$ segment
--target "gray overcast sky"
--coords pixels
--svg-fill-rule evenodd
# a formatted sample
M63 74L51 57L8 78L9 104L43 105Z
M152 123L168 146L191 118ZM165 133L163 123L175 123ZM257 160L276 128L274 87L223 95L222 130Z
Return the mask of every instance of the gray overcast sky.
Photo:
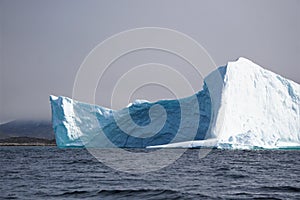
M59 0L0 0L1 29L0 42L1 47L0 90L0 122L18 118L31 118L50 119L49 94L71 96L75 75L85 56L99 43L114 34L128 29L149 26L163 27L177 30L190 36L203 45L218 65L224 65L229 61L244 56L269 69L288 78L300 83L300 68L299 64L300 52L300 0L280 0L218 1L214 0L202 1L153 1L127 0L121 1ZM178 65L182 62L168 55L164 56L158 52L145 51L142 56L138 53L116 63L111 74L107 79L107 83L100 87L97 97L97 103L107 106L110 99L106 98L112 89L109 80L119 72L118 68L140 60L136 63L156 61L173 63ZM145 92L149 94L148 98L153 99L173 96L167 91L161 91L158 87L140 89L140 94L136 93L133 97L146 97ZM192 82L199 81L190 76ZM186 64L182 63L182 70Z

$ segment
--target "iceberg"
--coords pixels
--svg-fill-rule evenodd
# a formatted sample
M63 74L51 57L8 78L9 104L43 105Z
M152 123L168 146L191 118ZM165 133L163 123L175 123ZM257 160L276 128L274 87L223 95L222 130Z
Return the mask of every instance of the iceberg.
M130 104L126 108L119 110L114 110L95 105L87 104L65 97L50 96L52 111L52 121L58 147L93 147L108 148L112 147L133 148L143 148L150 146L194 140L204 140L210 124L211 107L210 98L206 88L193 96L181 99L171 100L162 100L155 102L150 102L142 100L137 100Z
M214 125L215 129L214 133L218 140L218 148L236 148L241 149L264 148L282 148L294 146L300 146L300 85L294 82L272 72L264 69L258 65L244 58L240 58L237 62L229 62L226 68L226 73L224 79L224 86L222 92L221 105L219 109L219 116Z
M236 149L251 149L260 148L267 149L290 148L300 148L300 85L279 75L265 69L245 58L239 59L215 70L205 78L203 89L190 97L172 100L162 100L155 102L150 102L142 100L137 100L120 110L114 110L95 105L87 104L65 97L50 96L52 112L52 121L58 147L88 147L163 148L187 148L208 147ZM215 81L220 76L222 81Z

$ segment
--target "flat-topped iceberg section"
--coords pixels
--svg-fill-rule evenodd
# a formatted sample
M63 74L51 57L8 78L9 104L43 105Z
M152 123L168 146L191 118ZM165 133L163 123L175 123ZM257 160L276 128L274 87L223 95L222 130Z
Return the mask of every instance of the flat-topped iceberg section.
M300 85L263 68L243 57L234 62L230 62L224 67L219 68L206 77L203 90L187 98L171 100L163 100L155 102L135 101L126 108L119 110L114 110L95 105L79 102L66 97L50 96L53 126L55 132L57 145L61 147L119 147L142 148L148 147L153 148L183 148L208 147L244 149L264 148L268 149L285 148L300 148Z
M125 108L120 110L114 110L95 105L88 104L76 101L66 97L60 97L50 96L52 111L52 118L53 126L56 138L56 142L59 147L95 147L108 148L112 147L143 148L149 146L180 142L194 140L204 140L210 124L210 111L211 107L210 99L206 88L204 90L190 97L181 99L171 100L163 100L155 102L140 101L136 101Z

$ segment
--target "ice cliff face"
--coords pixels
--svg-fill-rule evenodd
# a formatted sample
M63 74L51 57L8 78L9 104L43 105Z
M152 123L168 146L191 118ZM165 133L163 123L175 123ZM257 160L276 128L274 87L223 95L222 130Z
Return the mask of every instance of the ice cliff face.
M54 131L56 135L56 142L59 147L79 147L83 146L90 147L119 147L140 148L155 145L193 140L201 140L205 138L210 122L210 98L206 89L190 97L176 100L162 100L154 103L145 101L136 101L125 108L121 110L113 110L98 106L78 102L66 97L60 97L50 96L52 111L52 119Z
M265 148L282 148L300 146L300 85L264 69L243 57L234 62L229 62L227 66L221 67L205 78L205 84L203 90L190 97L174 100L162 100L157 102L135 101L126 108L117 111L90 104L81 103L66 97L59 97L51 96L52 118L57 143L59 147L83 146L92 147L132 147L141 148L149 146L163 145L162 147L181 147L216 146L220 148L236 148L240 149ZM222 81L215 81L221 76Z
M228 63L224 77L224 86L221 92L221 103L218 116L214 125L214 134L219 140L218 147L245 148L261 147L264 148L274 148L292 146L300 146L300 85L292 81L286 79L270 71L264 69L252 62L244 58L241 58L237 61Z

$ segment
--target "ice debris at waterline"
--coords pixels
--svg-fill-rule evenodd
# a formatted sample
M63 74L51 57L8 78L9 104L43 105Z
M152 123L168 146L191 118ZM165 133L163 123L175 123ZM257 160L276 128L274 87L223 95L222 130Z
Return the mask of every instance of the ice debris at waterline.
M248 149L263 148L267 149L288 148L300 148L300 85L262 68L256 64L244 58L240 58L236 61L228 63L226 67L220 67L205 78L203 90L190 97L173 100L163 100L155 102L139 101L134 102L122 110L113 110L99 106L79 102L66 97L59 97L51 96L52 116L53 127L55 132L57 145L61 147L108 147L157 148L181 148L210 147L240 149ZM221 76L221 82L216 81Z

